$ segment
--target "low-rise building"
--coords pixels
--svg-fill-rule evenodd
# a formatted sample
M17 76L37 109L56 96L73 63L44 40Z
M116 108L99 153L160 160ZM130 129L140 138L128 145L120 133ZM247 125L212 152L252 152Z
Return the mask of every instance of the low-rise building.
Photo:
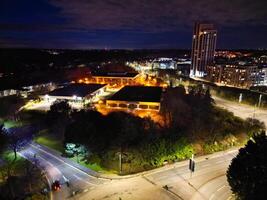
M6 89L0 90L0 97L4 97L14 95L20 95L20 90L15 89L11 88L10 89Z
M53 82L42 82L44 83L40 83L21 85L17 85L13 86L13 85L0 88L0 97L2 97L14 95L21 95L25 97L31 93L36 92L41 92L39 93L46 91L51 91L57 88L57 84Z
M92 76L90 80L89 81L94 83L101 84L107 84L110 86L119 86L130 85L134 85L136 84L136 80L139 76L139 73L135 72L101 72L103 73L97 72L99 73L92 73Z
M177 62L175 61L171 58L157 58L159 59L155 59L152 63L152 69L177 69Z
M56 89L57 85L56 83L52 82L43 82L45 83L31 84L25 85L21 88L24 90L28 92L36 92L45 90L46 91L51 91L55 89Z
M162 88L160 87L135 86L125 86L106 101L106 104L107 108L112 108L132 110L148 110L159 111L160 109L161 100L162 92Z
M86 101L91 101L95 96L99 95L105 91L106 84L81 84L75 83L77 84L71 84L54 90L44 95L39 96L47 101L64 100L76 102L82 102L86 103Z

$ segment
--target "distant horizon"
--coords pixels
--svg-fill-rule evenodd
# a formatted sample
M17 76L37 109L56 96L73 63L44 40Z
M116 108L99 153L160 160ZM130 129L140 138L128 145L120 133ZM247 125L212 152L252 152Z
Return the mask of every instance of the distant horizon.
M107 51L119 50L126 51L140 51L145 50L143 51L150 50L172 50L190 51L193 49L189 48L153 48L155 49L149 48L137 48L133 49L127 48L116 48L112 49L98 48L87 49L79 48L47 48L29 47L0 47L1 50L5 49L12 50L72 50L76 51L74 50L80 51L78 50L85 51L92 51L96 50ZM267 51L267 48L263 49L261 48L255 49L257 48L240 49L236 48L238 49L216 49L216 51Z

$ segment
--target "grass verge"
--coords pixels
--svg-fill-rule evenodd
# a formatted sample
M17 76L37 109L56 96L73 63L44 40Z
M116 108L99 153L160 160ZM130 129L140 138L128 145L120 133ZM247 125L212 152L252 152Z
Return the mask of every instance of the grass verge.
M63 142L61 140L50 134L49 133L47 129L40 131L36 137L35 137L34 141L39 144L46 146L57 151L61 153L65 153L64 152Z

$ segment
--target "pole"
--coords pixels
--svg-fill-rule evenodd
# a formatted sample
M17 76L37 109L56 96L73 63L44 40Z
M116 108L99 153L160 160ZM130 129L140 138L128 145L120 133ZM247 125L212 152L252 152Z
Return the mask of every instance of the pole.
M194 164L194 154L192 154L191 158L192 162L192 167ZM192 178L193 169L191 167L190 171L191 173L190 174L190 178Z
M260 94L259 98L258 107L260 107L262 98L262 94Z
M256 105L255 103L253 115L253 119L255 119L256 106Z
M120 151L119 156L119 172L121 175L122 171L122 156Z
M244 94L240 93L239 98L239 103L243 102L242 101L243 95Z

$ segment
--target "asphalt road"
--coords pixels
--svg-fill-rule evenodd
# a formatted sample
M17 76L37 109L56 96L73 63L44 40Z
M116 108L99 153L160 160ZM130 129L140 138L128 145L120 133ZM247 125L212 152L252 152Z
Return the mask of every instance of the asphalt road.
M51 199L57 200L70 199L76 199L77 193L78 194L87 192L94 187L109 181L90 175L80 170L74 166L68 163L60 156L54 153L53 151L51 152L39 145L32 143L27 146L22 150L18 153L24 157L32 162L37 164L41 169L43 169L46 174L50 186L55 180L59 180L62 186L60 190L52 193ZM66 181L69 181L69 187L67 187ZM76 195L72 196L75 191Z
M114 180L107 185L99 186L88 192L79 196L79 199L90 199L98 200L103 199L116 200L120 199L135 200L152 200L156 199L163 200L175 199L194 200L227 200L232 199L230 187L228 186L225 174L230 162L237 152L237 150L233 150L226 152L220 152L207 156L196 158L196 169L192 176L188 168L188 161L180 162L170 165L148 172L136 177L119 180ZM168 191L162 187L166 185L168 186Z
M182 164L182 166L178 166L174 168L150 174L145 176L151 181L159 185L167 185L170 191L177 195L179 199L206 200L206 199L213 200L225 200L231 198L231 192L229 187L227 181L225 174L228 167L233 157L236 155L237 151L228 151L230 152L215 154L210 156L197 158L196 163L195 172L191 173L188 168L188 161Z
M156 199L165 200L172 199L213 200L227 200L231 199L231 192L227 182L225 174L231 160L236 154L236 150L221 152L206 156L199 157L195 159L196 163L195 173L191 174L188 168L188 161L180 162L140 174L136 176L119 179L115 178L111 180L101 178L97 178L94 174L89 175L69 163L58 154L56 154L41 146L33 143L24 148L20 153L21 155L40 166L46 172L48 180L51 184L54 180L60 180L62 187L60 191L52 192L52 199L77 199L86 200L92 199L96 200L105 199L116 200L120 199L145 200L152 200ZM66 180L70 181L70 187L66 187ZM168 190L163 188L164 184L168 186ZM72 196L73 191L77 192L76 196Z
M267 110L265 109L260 109L257 107L247 105L236 102L231 101L227 100L214 96L211 97L214 99L217 106L224 108L232 112L237 116L244 119L249 118L254 118L264 122L267 127Z

